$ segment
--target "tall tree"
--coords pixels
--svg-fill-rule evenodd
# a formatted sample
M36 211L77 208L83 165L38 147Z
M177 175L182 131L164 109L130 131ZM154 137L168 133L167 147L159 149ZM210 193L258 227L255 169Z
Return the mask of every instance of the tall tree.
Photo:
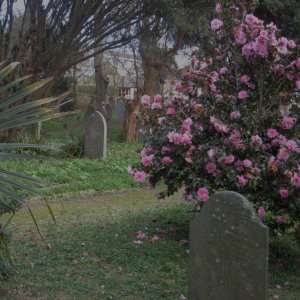
M63 73L71 67L108 49L115 48L127 43L132 37L131 32L124 29L136 24L143 15L142 8L139 0L126 0L122 1L116 0L49 0L47 4L42 0L24 0L25 8L23 15L15 18L15 0L0 0L0 12L4 15L4 19L0 22L0 60L15 60L23 62L23 73L31 72L35 74L42 74L56 77Z
M143 93L151 95L162 92L162 83L164 82L166 73L170 73L176 66L174 58L180 49L191 43L193 34L198 33L203 25L204 21L210 13L214 5L214 1L202 0L165 0L159 2L152 15L141 20L136 26L141 33L139 36L139 50L142 62L144 77L144 86ZM125 121L124 140L129 141L133 141L137 139L137 123L135 111L138 111L140 107L140 99L135 99L137 100L130 106L131 114L128 115L129 119Z
M116 0L51 0L47 2L42 0L24 0L25 9L21 16L15 17L15 0L0 0L0 13L4 16L0 23L0 61L18 61L22 62L21 74L34 74L38 77L45 77L50 76L58 78L73 66L98 54L108 49L112 49L128 43L132 37L133 32L124 29L132 27L143 17L148 7L148 0L126 0L122 1ZM47 94L53 83L49 83L43 90L38 91L40 97ZM15 134L11 132L10 136Z

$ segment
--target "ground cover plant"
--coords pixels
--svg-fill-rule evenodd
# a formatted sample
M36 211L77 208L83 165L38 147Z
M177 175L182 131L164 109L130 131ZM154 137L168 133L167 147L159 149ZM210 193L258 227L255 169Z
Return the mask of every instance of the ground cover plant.
M34 178L39 178L45 185L37 189L41 195L50 196L62 193L75 193L78 191L92 190L99 191L132 188L139 186L128 176L127 167L133 163L138 161L138 149L141 147L140 144L128 143L109 143L108 148L107 159L102 159L94 160L82 158L62 159L55 157L50 157L46 160L42 161L38 160L30 160L10 161L2 162L3 167L12 169L18 172L22 172ZM23 191L23 195L29 195Z
M177 83L177 93L169 99L164 100L160 94L153 97L146 95L142 98L143 109L141 115L148 132L148 144L141 152L141 164L129 170L137 182L142 182L149 178L150 184L154 185L161 180L167 185L167 191L162 193L162 197L168 196L184 186L186 200L199 202L200 206L207 201L210 193L220 190L231 190L238 191L248 197L253 203L259 215L274 233L284 230L299 231L300 219L300 171L299 166L300 152L298 112L299 112L300 68L299 48L294 41L281 36L280 32L274 24L266 24L248 11L252 6L251 1L230 1L223 7L219 3L216 8L216 17L211 22L212 40L215 51L207 56L200 55L197 48L194 48L190 66L184 70L181 81Z

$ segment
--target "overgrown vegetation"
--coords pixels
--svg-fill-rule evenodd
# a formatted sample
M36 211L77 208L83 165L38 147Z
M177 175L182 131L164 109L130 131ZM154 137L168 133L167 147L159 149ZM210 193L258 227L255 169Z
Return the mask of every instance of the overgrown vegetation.
M133 161L137 162L138 158L138 154L139 144L119 143L110 143L108 146L108 154L107 159L92 160L83 158L69 159L59 159L51 158L45 161L35 160L9 161L1 163L3 167L12 169L18 172L22 172L35 178L39 178L45 183L45 187L38 189L42 194L50 196L59 193L75 192L92 189L96 191L113 190L127 188L132 188L137 186L130 177L127 172L127 168Z

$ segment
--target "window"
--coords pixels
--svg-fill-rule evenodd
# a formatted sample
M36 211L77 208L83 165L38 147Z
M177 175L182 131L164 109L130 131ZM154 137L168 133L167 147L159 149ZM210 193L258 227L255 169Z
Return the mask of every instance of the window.
M119 88L119 97L126 97L130 95L130 88Z

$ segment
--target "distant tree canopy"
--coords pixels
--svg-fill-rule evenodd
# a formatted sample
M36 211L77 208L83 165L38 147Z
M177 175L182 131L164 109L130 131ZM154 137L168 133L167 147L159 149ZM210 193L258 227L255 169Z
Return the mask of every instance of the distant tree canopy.
M21 61L23 65L23 73L44 74L50 76L58 77L74 65L95 55L95 50L99 52L125 45L132 37L132 32L126 30L139 21L147 10L148 0L143 1L143 12L141 8L141 0L63 0L51 0L47 2L42 0L30 0L24 1L25 9L18 17L15 6L15 0L0 0L0 12L2 16L0 23L0 61Z
M300 42L300 0L259 0L259 3L256 9L255 14L259 17L263 19L267 22L274 22L278 27L278 28L282 30L283 35L294 39L298 42Z

